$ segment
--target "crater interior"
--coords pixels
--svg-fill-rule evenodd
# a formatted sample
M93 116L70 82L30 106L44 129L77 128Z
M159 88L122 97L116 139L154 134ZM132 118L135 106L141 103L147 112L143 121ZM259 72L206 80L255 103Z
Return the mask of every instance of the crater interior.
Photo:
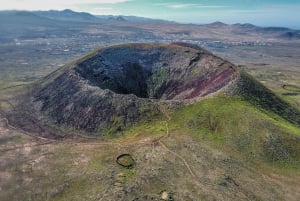
M231 63L227 62L196 46L182 43L175 43L171 44L140 44L120 45L102 49L92 56L76 65L75 70L79 75L88 80L91 85L97 86L103 89L108 89L118 94L134 94L138 97L145 98L172 100L188 99L206 95L219 89L228 83L236 74L236 70Z

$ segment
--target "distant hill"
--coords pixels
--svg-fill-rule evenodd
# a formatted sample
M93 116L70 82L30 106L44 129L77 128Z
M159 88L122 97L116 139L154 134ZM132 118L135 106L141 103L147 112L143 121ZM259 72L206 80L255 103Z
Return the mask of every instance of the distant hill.
M127 21L129 22L152 23L175 23L173 22L159 19L155 19L133 16L126 16L118 15L120 16L110 15L93 15L89 13L85 12L78 12L68 9L66 9L61 11L57 10L41 11L13 11L15 10L7 11L0 11L0 16L2 16L3 23L3 25L5 20L6 22L6 17L12 17L13 19L11 20L14 20L15 16L22 16L25 18L19 21L28 23L35 24L37 20L28 18L30 16L36 18L43 19L47 19L59 21L85 22L87 23L89 22L93 23L98 22L108 21L106 22L112 21L116 21L123 22ZM46 23L48 22L43 22Z
M175 23L167 20L155 19L142 17L132 16L127 16L119 15L121 16L107 15L96 15L97 18L107 20L108 18L108 20L125 21L131 22L148 23Z
M111 16L106 19L104 20L115 21L119 21L121 22L124 21L122 22L126 21L128 21L121 16L119 16L113 17L115 16Z
M51 19L69 21L97 21L98 19L98 18L88 13L84 12L76 12L69 9L64 9L66 10L59 11L55 10L43 11L35 11L34 13L39 16Z
M214 22L206 25L206 26L213 27L225 27L230 25L221 22L217 21L218 22Z
M48 19L44 17L39 16L32 12L26 11L4 11L0 12L0 27L3 28L8 28L6 29L12 28L19 29L26 28L30 25L46 26L50 26L56 23L55 22L55 21Z
M39 29L44 30L42 29L47 29L47 30L55 28L61 29L65 26L61 22L42 17L35 14L31 12L25 11L2 11L0 14L0 41L3 42L11 41L15 38L39 38L48 36L48 32L36 31Z
M287 32L282 34L281 37L287 39L300 39L300 31L289 31Z
M76 30L85 30L85 28L91 25L98 25L100 22L103 26L96 28L101 30L105 25L116 32L123 30L127 30L130 34L130 37L141 36L141 33L146 34L146 38L154 39L153 35L158 35L169 38L178 39L178 35L182 35L182 37L190 37L190 33L196 31L196 32L207 33L212 30L216 34L223 36L225 32L229 36L234 36L256 35L259 37L275 38L285 40L296 40L300 38L300 31L281 27L261 27L250 24L227 24L220 22L216 22L209 24L181 24L169 21L134 16L94 15L84 12L78 12L67 9L60 11L55 10L43 11L0 11L0 41L11 41L15 38L46 38L49 36L64 36L74 34L74 29L76 26ZM159 31L152 28L146 24L151 24L158 25ZM195 34L193 39L198 40L204 35L202 34ZM124 22L128 26L121 26ZM174 29L171 33L167 30ZM166 35L161 35L164 31ZM180 38L184 40L188 38ZM154 34L156 31L160 32ZM140 24L144 26L139 26Z
M37 38L46 38L52 35L58 35L69 34L73 33L68 29L72 27L87 26L88 21L76 20L78 21L68 21L60 20L52 18L45 17L35 12L25 11L0 11L0 41L6 42L11 41L15 38L22 38L26 39Z
M248 23L240 24L242 23L231 24L233 25L223 23L221 22L214 22L214 23L202 25L200 26L217 29L226 29L224 28L230 29L235 33L242 34L257 33L264 34L268 34L278 37L276 38L289 39L287 40L295 39L299 39L300 37L300 31L298 30L294 30L289 28L283 27L262 27L258 26Z

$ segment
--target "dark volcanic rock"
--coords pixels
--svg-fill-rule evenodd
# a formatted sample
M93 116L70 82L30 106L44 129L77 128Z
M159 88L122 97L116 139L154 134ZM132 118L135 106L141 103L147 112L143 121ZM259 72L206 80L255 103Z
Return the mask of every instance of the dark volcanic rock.
M93 86L97 86L103 89L109 89L117 93L124 94L134 94L138 97L145 98L151 98L169 100L176 100L189 99L206 95L219 89L225 85L237 75L237 70L232 64L223 60L200 48L187 44L178 43L170 45L158 44L136 44L117 46L101 49L87 59L77 64L74 69L81 76L89 81Z
M234 65L194 45L182 43L174 44L126 44L99 49L48 76L38 89L34 99L42 103L41 111L47 116L54 120L56 124L64 125L96 134L114 133L134 124L141 118L149 118L160 113L157 104L157 100L173 100L180 101L194 99L208 95L221 89L233 80L240 74Z

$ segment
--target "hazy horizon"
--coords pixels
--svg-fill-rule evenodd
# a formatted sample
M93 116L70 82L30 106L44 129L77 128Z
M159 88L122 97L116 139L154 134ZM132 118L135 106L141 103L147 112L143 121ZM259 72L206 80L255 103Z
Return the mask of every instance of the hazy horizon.
M30 0L12 0L0 4L0 10L27 10L31 11L38 10L59 10L70 9L75 11L86 12L96 15L118 15L135 16L167 20L182 23L204 24L219 21L229 24L242 23L250 23L259 26L268 26L287 27L300 29L300 24L298 20L300 16L299 12L300 8L300 2L296 0L287 0L283 2L279 0L266 0L262 2L258 0L229 0L225 2L220 0L188 0L184 1L176 0L152 0L151 2L144 0L67 0L63 1L59 0L46 1Z

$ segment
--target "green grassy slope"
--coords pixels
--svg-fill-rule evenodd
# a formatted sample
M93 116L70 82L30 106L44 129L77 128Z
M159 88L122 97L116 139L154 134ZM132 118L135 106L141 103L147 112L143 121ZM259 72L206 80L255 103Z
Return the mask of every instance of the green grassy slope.
M296 124L300 127L300 111L287 102L282 99L269 89L264 86L256 80L250 75L242 71L240 81L238 82L238 86L239 94L241 94L244 99L257 106L265 110L265 111L272 112L282 117L292 123Z
M204 140L217 147L241 157L243 161L262 162L274 162L286 166L291 166L299 168L300 160L300 129L280 118L272 113L263 113L261 109L250 104L241 97L218 97L209 99L184 107L173 113L173 120L169 123L172 130L177 133L189 133L199 140Z

